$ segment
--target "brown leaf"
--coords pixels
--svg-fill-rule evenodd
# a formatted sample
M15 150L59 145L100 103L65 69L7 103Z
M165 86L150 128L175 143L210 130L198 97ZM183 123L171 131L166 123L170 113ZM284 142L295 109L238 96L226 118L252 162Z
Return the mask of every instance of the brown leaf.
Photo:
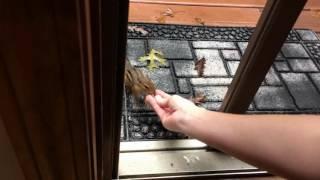
M190 97L189 100L193 102L193 103L197 105L201 104L205 102L206 96L202 94L196 94L195 97Z
M175 13L174 12L171 8L168 8L163 12L160 14L164 16L174 17Z
M318 17L319 19L320 15L320 10L311 10L312 14L312 16Z
M203 75L204 70L205 66L206 60L203 56L202 58L196 61L195 64L194 70L197 70L199 76L202 77Z
M169 17L173 18L175 16L176 12L174 12L171 8L167 8L164 12L161 12L159 17L156 17L157 22L161 23L165 23L166 22L166 18Z
M197 23L203 26L205 25L205 21L200 18L194 18L196 22Z
M160 23L166 23L166 16L161 15L160 17L156 17L156 21Z
M130 26L129 24L128 29L130 32L138 32L142 34L143 35L147 35L148 33L149 32L145 30L141 27L135 26Z

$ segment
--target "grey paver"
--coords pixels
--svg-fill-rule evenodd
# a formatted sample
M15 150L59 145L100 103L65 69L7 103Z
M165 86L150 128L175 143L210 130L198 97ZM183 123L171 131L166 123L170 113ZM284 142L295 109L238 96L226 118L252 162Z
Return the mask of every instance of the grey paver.
M206 62L203 75L204 76L208 77L209 76L227 76L227 73L222 59L219 54L218 50L200 49L195 50L195 52L198 59L200 59L204 57L206 60Z
M139 57L144 56L146 52L145 51L145 47L144 40L129 39L128 41L127 39L127 57L129 60L131 64L131 65L136 66L143 67L141 66L146 66L147 64L146 62L142 62L138 61Z
M312 60L308 59L289 59L288 61L290 65L293 70L293 71L298 72L317 72L318 70L316 66Z
M212 111L216 111L219 110L220 106L221 108L222 102L205 102L207 103L202 103L200 106L204 108Z
M232 78L191 78L190 81L190 83L194 86L200 85L204 86L217 85L227 85L231 84Z
M174 84L174 80L172 75L170 71L170 69L165 68L161 68L153 70L152 71L145 68L141 68L141 69L143 72L144 73L150 77L150 78L154 83L157 88L162 90L168 93L174 93L176 92Z
M188 93L190 92L190 88L186 79L184 78L179 78L178 81L179 92L182 93Z
M290 68L287 62L285 61L281 62L274 62L275 67L278 71L283 72L291 71L290 70Z
M272 85L282 85L281 81L278 76L273 67L271 67L266 75L265 80L267 84Z
M224 86L210 86L206 87L194 87L194 90L195 94L202 94L206 96L206 100L209 101L222 101L227 91L228 87Z
M248 45L248 42L239 42L237 43L239 47L242 54L243 55Z
M212 41L195 41L192 43L194 48L209 48L224 49L228 48L229 49L235 49L236 47L234 43L232 42L228 42Z
M202 103L200 106L204 108L212 111L216 111L219 110L222 104L222 102L204 102L206 103ZM248 109L248 110L252 110L254 109L252 104L251 103Z
M248 45L248 42L239 42L237 43L242 55L243 55ZM276 57L276 60L279 61L285 60L285 58L280 54L282 53L278 53Z
M285 59L281 53L278 53L275 59L277 61L284 61Z
M285 43L282 47L281 49L283 54L284 54L285 57L292 58L307 58L308 56L307 52L305 50L301 44L295 43Z
M155 49L160 51L163 52L165 57L171 59L190 59L194 58L192 56L191 49L189 46L189 45L188 41L170 40L148 40L150 50L151 49Z
M231 76L234 76L238 67L240 63L241 62L235 61L228 61L227 64L228 67L230 72Z
M287 85L289 90L293 96L298 107L302 109L307 109L316 108L316 109L320 108L320 96L316 89L305 74L301 73L283 73L281 74L284 80Z
M296 30L299 35L300 36L302 40L309 41L313 41L318 40L318 39L314 32L313 32L309 30Z
M238 50L221 50L222 52L223 57L227 60L240 60L241 58L239 53Z
M177 76L180 77L197 77L198 75L197 71L195 70L194 69L194 62L192 61L177 61L173 62L174 69Z
M316 85L319 91L320 91L320 73L310 73L310 75L309 73L310 77L315 85Z
M262 110L290 110L295 108L294 102L284 87L267 87L263 86L261 87L260 87L256 94L254 98L255 106L256 104L257 109Z

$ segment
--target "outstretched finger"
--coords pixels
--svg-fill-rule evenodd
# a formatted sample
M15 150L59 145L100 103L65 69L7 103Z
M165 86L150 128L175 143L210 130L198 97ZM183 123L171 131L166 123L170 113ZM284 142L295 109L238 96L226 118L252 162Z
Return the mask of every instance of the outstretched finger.
M148 95L145 100L154 110L160 118L162 121L165 117L166 111L158 105L158 104L155 99L155 98L150 95Z
M157 89L156 92L156 94L162 96L162 97L167 99L171 97L170 95L161 90Z
M164 107L168 107L169 99L170 98L163 98L162 96L158 95L157 95L154 97L159 106Z

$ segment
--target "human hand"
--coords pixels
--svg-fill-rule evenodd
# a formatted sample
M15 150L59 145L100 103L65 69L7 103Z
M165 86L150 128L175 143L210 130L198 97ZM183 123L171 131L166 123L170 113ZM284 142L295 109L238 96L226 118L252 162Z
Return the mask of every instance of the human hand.
M192 102L177 95L172 95L172 96L160 90L156 90L156 95L154 96L148 95L145 100L148 104L152 107L159 117L164 127L172 131L181 132L183 133L183 129L184 125L190 121L192 121L198 119L203 111L206 111L202 108L198 107L193 103Z

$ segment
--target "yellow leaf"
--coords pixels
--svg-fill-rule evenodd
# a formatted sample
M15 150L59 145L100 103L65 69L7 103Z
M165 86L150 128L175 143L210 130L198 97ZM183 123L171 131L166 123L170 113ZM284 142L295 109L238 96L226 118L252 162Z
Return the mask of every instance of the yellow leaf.
M140 57L139 60L139 61L144 62L148 62L148 65L147 66L149 70L153 70L154 68L158 68L160 64L161 65L165 65L166 63L166 59L164 57L163 53L154 49L150 49L152 50L145 56Z

